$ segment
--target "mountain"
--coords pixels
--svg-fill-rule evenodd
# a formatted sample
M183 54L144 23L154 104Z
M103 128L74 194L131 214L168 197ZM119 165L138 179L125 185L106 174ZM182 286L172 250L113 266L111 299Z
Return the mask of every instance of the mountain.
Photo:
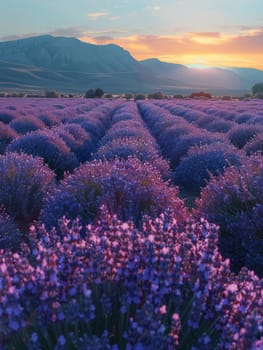
M251 86L258 82L263 82L263 71L257 69L249 68L238 68L232 67L234 68L228 68L228 70L233 72L235 73L243 79Z
M190 68L183 65L163 62L156 59L149 59L141 61L141 62L145 67L154 71L158 72L158 74L171 78L175 78L183 82L187 85L191 85L193 87L207 89L215 89L230 90L250 90L252 85L250 85L263 79L263 72L258 70L237 68L223 68L211 67L199 69L197 68ZM254 71L254 75L252 75L252 71Z
M151 59L148 59L140 61L142 65L143 64L146 67L157 73L161 73L162 75L169 76L172 74L176 74L180 71L187 70L189 69L185 66L184 65L171 63L163 62L158 59L154 58L149 58Z
M76 38L53 37L49 35L45 35L37 37L0 43L0 56L1 60L10 63L14 63L44 68L53 70L82 71L93 73L119 72L138 69L139 63L126 51L117 45L111 44L102 46L82 42Z
M129 52L114 44L104 45L95 45L83 42L75 38L55 37L48 35L35 37L5 42L0 42L0 90L14 90L33 91L47 89L58 90L62 92L83 92L92 87L101 87L106 91L114 93L129 92L137 93L142 92L147 93L159 90L168 93L187 93L194 90L203 89L208 90L213 93L224 94L239 94L250 91L252 84L263 80L263 71L250 69L230 68L226 69L218 68L197 69L178 64L162 62L157 59L151 59L139 61L133 58Z
M117 45L95 45L83 42L74 38L54 37L47 35L5 42L0 42L0 89L28 90L55 89L62 91L83 92L92 87L101 86L105 91L116 92L144 92L158 87L162 87L170 83L165 78L157 77L152 72L147 70L126 51ZM171 87L175 83L171 81Z

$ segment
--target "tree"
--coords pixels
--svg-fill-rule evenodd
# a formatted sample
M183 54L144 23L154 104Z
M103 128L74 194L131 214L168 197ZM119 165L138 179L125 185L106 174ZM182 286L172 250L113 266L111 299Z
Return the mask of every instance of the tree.
M263 82L258 83L254 84L253 88L252 86L252 91L253 95L256 95L258 93L263 93Z
M145 100L146 98L146 96L142 94L137 94L139 95L135 95L134 99L135 101L140 100Z
M164 99L165 97L165 96L162 92L158 91L159 92L155 92L153 93L148 95L148 99Z
M95 98L95 93L94 89L89 89L85 94L85 98Z
M96 88L95 93L95 97L101 98L104 94L104 91L100 88Z

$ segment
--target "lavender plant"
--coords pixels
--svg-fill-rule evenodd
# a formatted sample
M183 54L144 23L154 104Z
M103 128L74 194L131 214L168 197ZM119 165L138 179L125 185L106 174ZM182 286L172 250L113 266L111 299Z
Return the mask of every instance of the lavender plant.
M38 113L37 118L40 120L48 127L50 128L51 127L59 125L61 122L55 115L47 112L43 112L39 114Z
M191 133L184 135L182 135L176 143L174 147L168 150L167 151L167 157L170 159L172 167L175 168L180 162L184 156L186 156L191 147L217 143L223 142L223 137L213 135L213 134L208 132L196 131L198 132Z
M254 270L260 275L262 275L263 267L263 259L262 255L263 243L262 231L263 223L262 219L263 177L263 160L261 155L255 155L243 159L240 167L231 166L226 169L224 175L212 178L206 187L202 190L200 199L197 200L197 214L206 218L210 221L220 225L220 248L223 255L230 258L233 270L237 271L245 265Z
M13 140L18 136L16 132L11 128L7 125L1 122L0 123L0 154L4 154L8 145Z
M0 158L0 206L3 206L9 215L23 226L24 225L30 223L34 220L37 219L42 206L43 200L46 193L50 191L54 184L55 175L48 167L43 164L43 160L39 158L35 158L30 155L13 153L8 153Z
M70 150L70 151L74 153L74 151L78 146L78 140L74 139L76 138L64 128L64 125L60 125L62 126L54 127L49 131L55 136L63 140Z
M198 127L207 129L208 131L207 127L209 124L215 122L213 121L217 121L217 118L215 118L208 114L205 114L199 118L195 121L194 120L193 124Z
M131 139L132 137L135 138L141 139L143 141L148 141L149 139L150 138L146 128L140 124L136 127L135 125L134 127L134 122L130 123L126 123L126 121L124 125L122 124L124 123L120 122L116 124L111 128L109 130L101 140L99 144L99 147L103 146L118 139L122 139L127 138Z
M95 149L96 147L96 143L94 143L92 136L81 127L80 125L67 123L68 124L64 124L64 130L65 130L71 134L74 138L76 142L73 148L72 149L77 158L80 162L84 162L90 159L92 153Z
M242 155L244 158L244 154L240 151L237 151L233 145L220 143L216 144L205 145L198 147L193 147L181 161L174 173L173 180L175 184L181 187L185 190L198 195L202 187L204 187L211 176L212 175L217 175L222 174L227 166L232 165L240 166Z
M169 165L160 155L155 148L151 143L151 139L147 141L142 139L139 137L124 137L122 138L118 138L100 147L97 152L93 155L93 159L105 159L109 161L117 158L118 159L126 160L130 157L135 157L142 162L147 162L157 169L161 174L164 179L169 179Z
M105 131L104 127L101 121L98 119L94 117L93 118L89 115L86 116L88 117L82 116L76 117L71 119L70 122L71 123L79 125L87 132L91 134L93 136L94 140L100 139L103 135Z
M16 113L13 112L9 110L0 110L0 122L7 124L9 124L12 120L16 119L17 116Z
M263 152L263 135L259 133L248 142L246 143L244 147L244 151L245 151L247 155L251 155L258 152L262 154Z
M205 129L209 130L207 131L215 132L226 133L230 130L237 125L235 122L227 120L220 120L217 119L212 121L206 125L204 125Z
M42 131L38 131L27 134L16 139L10 143L7 149L10 152L22 152L43 158L45 163L50 167L50 169L54 170L58 178L63 178L64 172L68 171L70 172L77 167L79 163L75 155L70 150L63 140L57 136L53 134L48 130L44 130Z
M253 113L243 112L244 113L240 113L235 119L236 122L240 124L246 124L248 123L256 117L257 117L257 115Z
M198 109L190 109L187 111L185 111L183 115L184 119L191 123L194 122L198 123L198 119L199 120L203 118L208 116L206 114L202 112L197 110Z
M9 123L10 127L15 130L18 134L25 134L28 132L34 131L36 130L45 129L46 127L44 123L41 120L34 116L20 116L20 117L13 120Z
M233 128L229 131L227 135L231 143L240 149L256 135L263 132L263 128L260 127L256 125L237 125L239 126Z

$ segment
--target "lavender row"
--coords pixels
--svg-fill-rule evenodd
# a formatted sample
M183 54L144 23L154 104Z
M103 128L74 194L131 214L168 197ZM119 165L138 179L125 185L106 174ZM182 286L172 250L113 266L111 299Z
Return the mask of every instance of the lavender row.
M251 158L246 157L239 151L230 150L226 160L230 159L233 166L225 170L225 174L218 177L214 177L201 192L201 198L196 203L198 215L206 218L210 221L220 225L220 250L225 257L230 257L232 270L238 271L244 265L252 269L262 276L263 266L263 257L262 253L263 245L263 239L262 235L263 225L261 218L262 197L261 190L263 174L261 170L262 162L262 155L255 156L251 156L254 153L263 150L263 139L261 126L245 124L248 116L241 110L239 121L243 120L243 124L233 128L228 132L228 136L232 142L239 148L244 148L244 150ZM197 164L199 168L211 162L210 173L212 166L216 165L217 156L212 150L212 146L204 146L201 148L196 148L192 149L178 167L175 174L175 181L180 182L189 189L186 182L190 182L190 189L193 193L194 188L198 188L198 183L199 179L196 172L193 172L193 168L192 164ZM198 108L203 106L202 110L207 110L206 102L192 102L186 102L195 108L195 112L199 113ZM256 103L258 108L257 113L262 113L262 104ZM224 116L223 112L219 110L217 115ZM214 108L208 111L215 113ZM172 106L176 107L173 103L167 102ZM242 104L236 103L240 108ZM219 175L215 171L213 175ZM258 134L253 138L254 133ZM225 149L225 145L221 148Z
M122 103L114 112L112 116L112 125L100 142L98 150L93 155L93 161L81 166L71 175L66 177L55 190L46 199L40 218L47 228L58 227L58 220L64 215L69 219L79 218L82 225L85 226L96 219L101 205L105 205L111 214L116 214L121 220L132 220L134 224L140 226L143 216L147 214L152 217L158 215L167 208L171 208L177 212L179 221L187 215L182 201L178 197L178 190L163 179L169 177L169 164L160 157L160 151L155 141L145 126L134 102Z
M180 116L192 124L199 128L207 130L210 132L223 133L234 146L240 149L243 148L247 154L258 151L263 151L263 149L261 145L263 140L263 122L262 107L259 103L257 106L258 108L257 113L245 112L239 105L241 113L224 109L208 108L210 103L206 101L200 102L197 101L193 102L183 103L171 101L167 101L165 102L156 102L156 104L168 110L173 114L177 116ZM233 107L233 104L231 104L228 108ZM236 101L235 106L238 105Z
M104 134L110 125L111 121L110 114L120 102L109 102L109 103L96 107L92 111L82 113L78 115L72 115L70 119L64 120L63 124L42 130L33 131L14 139L6 148L6 152L22 152L43 158L45 163L54 171L59 179L63 177L66 171L72 172L82 162L87 161L90 157L91 152L93 152L97 145L99 140Z
M262 125L263 119L262 104L262 100L246 101L227 101L213 100L209 101L199 100L188 100L184 101L180 100L175 100L171 101L157 102L158 105L162 106L166 105L174 109L174 113L177 115L183 115L191 110L200 112L201 114L206 113L203 116L207 115L227 121L227 120L235 122L239 124L245 123L254 124L258 123ZM194 119L195 114L192 115ZM191 115L188 117L191 118Z
M112 160L116 158L126 160L130 157L137 157L140 161L149 163L154 167L159 170L164 179L169 179L169 164L161 157L161 153L158 145L147 129L138 111L137 105L132 102L127 102L116 109L112 117L112 125L100 142L97 152L93 154L93 159L103 159Z
M3 229L0 236L0 248L13 247L16 249L21 241L26 239L26 233L28 228L34 221L39 219L40 213L43 209L47 196L55 191L58 185L58 180L61 180L65 174L72 172L83 162L89 159L91 152L95 149L100 137L102 137L111 122L111 114L120 102L117 101L108 103L100 106L89 112L74 117L62 124L43 130L30 132L14 139L7 147L7 151L4 155L0 156L0 169L1 173L0 182L0 210L7 219L7 225L3 225Z
M101 99L83 100L85 99L61 99L57 100L51 99L27 98L26 99L18 98L0 98L0 121L6 124L8 124L22 117L28 117L33 116L45 123L49 124L49 122L56 123L64 122L73 115L85 113L90 111L94 108L105 103L105 100Z
M173 179L175 184L179 185L183 190L188 191L196 195L199 194L201 188L205 185L211 174L223 173L225 167L231 164L239 165L241 159L244 155L241 151L237 151L235 147L230 145L224 135L217 133L217 134L202 130L191 124L182 118L174 115L162 108L148 102L140 102L139 107L145 121L148 125L161 147L163 153L169 160L174 172Z
M88 101L78 99L70 100L66 99L59 103L49 99L15 99L11 98L9 99L0 99L0 154L4 154L5 151L9 143L16 138L31 131L43 130L66 123L71 118L78 115L82 115L105 103L105 101L98 100Z

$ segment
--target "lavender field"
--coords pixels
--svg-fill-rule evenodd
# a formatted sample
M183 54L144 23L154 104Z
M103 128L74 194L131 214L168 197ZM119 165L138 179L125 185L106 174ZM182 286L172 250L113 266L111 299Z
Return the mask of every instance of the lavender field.
M58 350L62 349L89 350L263 350L263 100L238 101L177 99L161 100L128 101L120 99L86 99L0 98L0 350Z

